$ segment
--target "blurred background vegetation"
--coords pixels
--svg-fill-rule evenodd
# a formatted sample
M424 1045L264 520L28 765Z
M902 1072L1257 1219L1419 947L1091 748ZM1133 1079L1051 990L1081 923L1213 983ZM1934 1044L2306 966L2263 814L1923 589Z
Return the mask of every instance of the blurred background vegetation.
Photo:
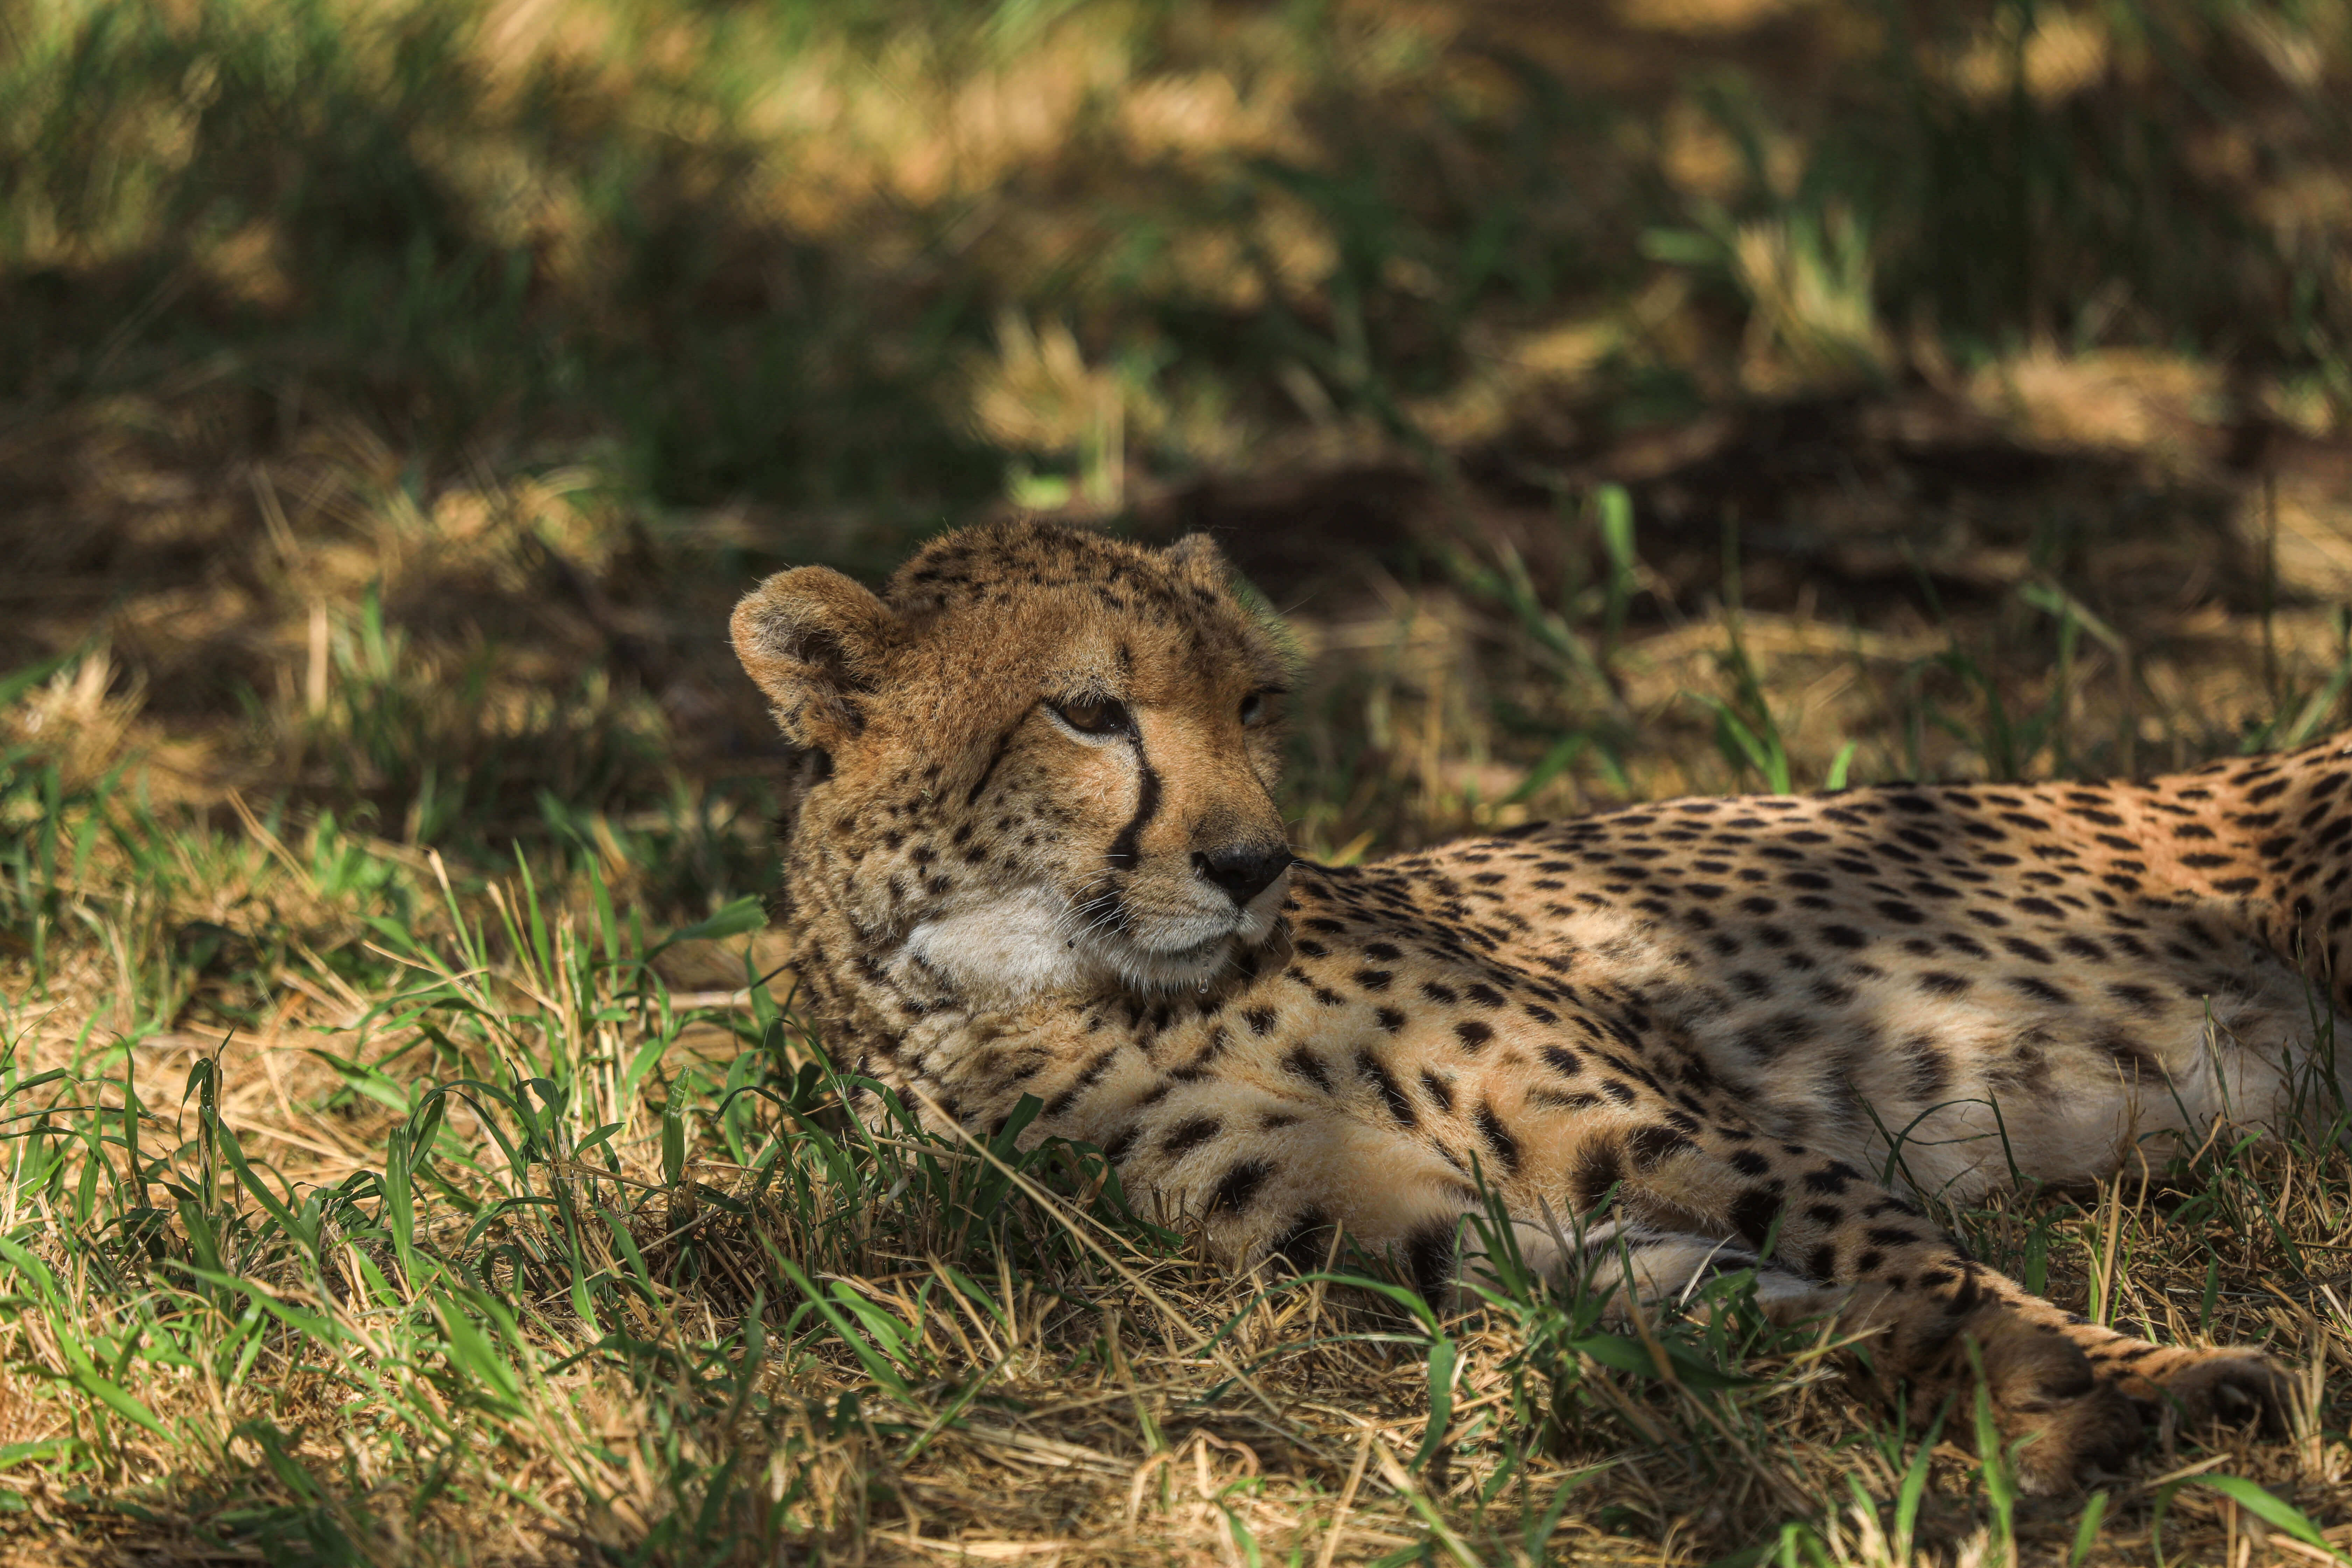
M774 1561L782 1542L888 1557L884 1530L1119 1537L1134 1560L1256 1561L1257 1545L1363 1555L1538 1561L1556 1530L1600 1561L1698 1562L1809 1520L1810 1562L1910 1562L1913 1523L1995 1562L2011 1509L1966 1455L1877 1428L1802 1355L1715 1337L1694 1352L1757 1373L1728 1415L1535 1289L1472 1337L1323 1332L1325 1299L1272 1306L1131 1224L1116 1281L1062 1208L915 1138L858 1151L754 937L777 742L722 634L731 601L763 572L817 560L876 577L930 531L1023 509L1160 541L1207 528L1287 626L1305 668L1287 805L1303 851L1346 857L1671 791L2143 771L2310 737L2346 721L2352 647L2352 0L0 0L0 1548L52 1563L62 1533L280 1561ZM2352 1366L2344 1314L2305 1273L2352 1243L2340 1151L2284 1227L2265 1205L2298 1157L2237 1145L2189 1173L2164 1228L2118 1184L2089 1209L1999 1200L1946 1220L2021 1279L2160 1336L2264 1337ZM2243 1561L2235 1494L2174 1498L2187 1471L2034 1527L2071 1561L2137 1560L2169 1514L2177 1560ZM2352 1475L2341 1400L2321 1436L2238 1452L2219 1479L2345 1518ZM1267 1418L1212 1409L1234 1386L1210 1333L1249 1353Z
M759 572L816 559L878 574L925 531L1019 507L1156 536L1208 527L1294 626L1316 675L1296 803L1309 847L1402 843L1482 819L1664 788L1821 778L1851 741L1853 777L2145 767L2239 744L2326 690L2344 651L2331 607L2352 585L2352 9L2331 0L1589 0L1589 4L536 0L22 0L0 16L0 667L77 659L17 720L97 768L131 746L168 796L260 790L360 807L392 838L518 831L545 789L575 812L641 813L764 766L767 727L721 643L724 606Z

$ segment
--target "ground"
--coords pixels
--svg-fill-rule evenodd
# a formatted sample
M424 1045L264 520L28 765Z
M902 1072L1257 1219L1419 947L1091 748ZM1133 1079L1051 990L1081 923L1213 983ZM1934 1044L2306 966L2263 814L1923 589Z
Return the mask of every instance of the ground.
M1825 783L2142 773L2315 735L2352 719L2352 287L2343 5L1676 4L658 7L622 0L176 6L39 0L0 28L0 1550L17 1559L360 1561L1300 1560L1903 1562L2305 1560L2352 1541L2350 1166L2334 1146L2216 1140L2191 1162L2086 1194L2006 1194L1943 1217L1986 1258L2066 1305L2161 1337L2263 1342L2310 1375L2308 1424L2285 1442L2173 1446L2084 1500L2018 1505L1939 1428L1905 1434L1842 1388L1817 1344L1741 1319L1628 1337L1530 1289L1444 1323L1380 1292L1312 1285L1262 1298L1121 1206L1088 1158L854 1137L753 921L782 754L724 640L727 606L764 571L819 560L872 577L939 525L1037 508L1159 541L1210 528L1286 628L1304 675L1284 806L1302 851L1341 860L1633 799Z

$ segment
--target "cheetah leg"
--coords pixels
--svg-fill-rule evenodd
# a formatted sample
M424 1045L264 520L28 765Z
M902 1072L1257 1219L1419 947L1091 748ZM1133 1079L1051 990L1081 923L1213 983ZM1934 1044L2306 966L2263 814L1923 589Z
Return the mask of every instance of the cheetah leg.
M2258 1352L2241 1347L2201 1348L2158 1344L2137 1339L2059 1309L2002 1276L1988 1273L1987 1284L2019 1317L2050 1324L2084 1353L2095 1374L2150 1412L2171 1406L2189 1427L2256 1423L2273 1436L2283 1434L2294 1389L2289 1378Z
M2023 1439L2020 1481L2034 1491L2067 1490L2086 1472L2115 1468L2143 1442L2145 1401L2157 1393L2178 1398L2198 1417L2277 1410L2285 1383L2263 1359L2242 1352L2166 1351L2069 1321L2065 1313L1971 1259L1906 1203L1840 1161L1790 1144L1771 1142L1720 1122L1677 1142L1612 1135L1586 1150L1579 1167L1612 1173L1622 1211L1653 1229L1716 1243L1727 1237L1799 1277L1843 1291L1840 1329L1871 1336L1860 1357L1885 1393L1907 1384L1916 1408L1933 1408L1948 1396L1968 1397L1980 1371L2004 1444Z
M1612 1315L1622 1316L1639 1308L1687 1310L1696 1302L1706 1283L1729 1273L1753 1270L1758 1305L1775 1321L1796 1322L1837 1309L1839 1293L1765 1258L1737 1239L1662 1230L1633 1221L1607 1221L1592 1226L1562 1226L1554 1215L1544 1226L1515 1220L1513 1242L1522 1262L1538 1276L1574 1282L1585 1291L1605 1297ZM1461 1283L1490 1284L1497 1271L1479 1251L1476 1237L1465 1235L1459 1264Z
M2027 1438L2021 1455L2021 1482L2032 1492L2070 1490L2086 1472L2115 1469L2140 1447L2147 1428L2136 1403L2096 1377L2084 1353L2056 1331L2035 1325L1982 1283L1938 1292L1887 1281L1817 1281L1734 1237L1658 1230L1634 1220L1594 1225L1562 1273L1608 1295L1607 1315L1619 1321L1639 1310L1682 1305L1709 1278L1739 1267L1756 1268L1759 1303L1770 1320L1786 1324L1832 1317L1839 1333L1864 1336L1852 1360L1882 1398L1891 1403L1906 1389L1912 1412L1932 1411L1954 1395L1969 1398L1980 1369L2004 1446ZM1532 1261L1538 1253L1521 1227L1520 1251ZM1990 1279L1977 1266L1956 1259L1951 1267ZM1623 1206L1644 1207L1637 1192Z

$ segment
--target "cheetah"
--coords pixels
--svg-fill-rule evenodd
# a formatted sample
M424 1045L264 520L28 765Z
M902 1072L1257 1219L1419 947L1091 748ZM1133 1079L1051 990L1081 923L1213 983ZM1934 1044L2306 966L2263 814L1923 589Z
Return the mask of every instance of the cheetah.
M1768 1312L1828 1314L1868 1341L1868 1375L1932 1399L1982 1383L2005 1439L2023 1437L2022 1484L2053 1492L2125 1462L2168 1400L2191 1420L2280 1419L2287 1384L2256 1352L2153 1345L2064 1312L1973 1259L1921 1215L1919 1196L1966 1200L2015 1176L2084 1186L2137 1164L2153 1141L2200 1138L2218 1116L2276 1123L2303 1113L2305 1079L2336 1075L2332 1047L2352 982L2352 738L2139 783L1870 786L1813 796L1696 798L1626 807L1347 868L1295 859L1275 799L1287 666L1205 535L1160 550L1035 521L950 532L915 553L879 593L814 565L769 576L733 612L732 642L794 751L774 910L810 1020L845 1068L898 1092L936 1127L992 1132L1031 1095L1043 1104L1024 1138L1057 1135L1098 1145L1131 1195L1186 1222L1217 1258L1314 1266L1343 1233L1444 1298L1483 1265L1474 1216L1494 1194L1528 1266L1615 1290L1614 1310L1668 1301L1716 1271L1751 1268Z

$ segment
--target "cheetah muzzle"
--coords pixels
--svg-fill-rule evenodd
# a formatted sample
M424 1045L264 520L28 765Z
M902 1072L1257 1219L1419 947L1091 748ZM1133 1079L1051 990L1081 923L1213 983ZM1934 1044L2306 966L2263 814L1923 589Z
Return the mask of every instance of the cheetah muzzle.
M1877 786L1822 796L1680 800L1608 812L1351 868L1294 862L1274 800L1286 666L1204 537L1160 552L1042 523L1003 523L936 539L875 593L823 567L769 577L734 612L734 646L800 756L782 835L782 925L810 1016L835 1053L938 1119L992 1130L1029 1094L1045 1105L1032 1131L1099 1144L1131 1193L1181 1215L1236 1266L1321 1257L1335 1231L1395 1258L1434 1295L1479 1265L1457 1242L1486 1186L1503 1199L1527 1258L1565 1275L1605 1237L1619 1310L1674 1300L1713 1270L1754 1268L1766 1310L1870 1331L1869 1373L1926 1405L1983 1380L2005 1437L2022 1437L2026 1483L2048 1491L2125 1461L2162 1421L2280 1421L2288 1385L2258 1353L2150 1344L2063 1311L1975 1261L1920 1215L1914 1195L1968 1200L2011 1176L2086 1186L2221 1116L2283 1122L2320 1068L2313 1047L2352 1000L2352 748L2342 741L2137 784Z

